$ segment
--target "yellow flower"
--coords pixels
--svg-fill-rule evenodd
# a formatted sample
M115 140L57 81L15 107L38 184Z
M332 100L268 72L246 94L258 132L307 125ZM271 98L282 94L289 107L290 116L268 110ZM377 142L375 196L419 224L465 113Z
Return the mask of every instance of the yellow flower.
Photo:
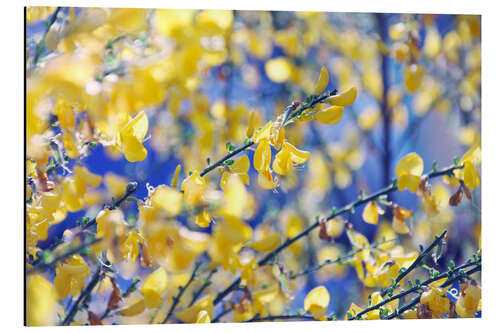
M273 170L278 174L283 175L287 175L291 170L292 166L305 163L310 156L310 152L300 150L295 147L291 144L287 142L285 142L281 151L277 154L273 163Z
M423 199L423 207L425 212L428 217L433 217L438 215L440 211L438 202L437 201L436 196L429 191L430 192L424 192Z
M409 229L406 224L405 220L413 216L413 211L409 210L406 209L400 206L395 206L393 209L393 217L392 226L393 230L397 233L403 234L407 234L409 233Z
M254 110L251 110L249 117L249 121L247 130L246 134L249 138L253 136L255 124L255 114Z
M128 183L128 179L124 177L119 176L112 173L106 173L104 177L104 182L108 190L112 197L117 198L118 198L124 195L126 191L126 188Z
M240 268L241 268L241 278L242 284L246 286L250 286L254 284L256 275L256 271L258 267L255 257L252 257L243 262L238 259Z
M479 303L481 299L481 289L477 286L472 284L463 289L456 303L456 310L457 314L464 318L471 318L475 317L475 315L478 309Z
M365 222L371 224L378 224L378 220L379 216L380 215L384 214L384 210L379 207L376 203L375 201L370 201L365 207L362 214L362 217Z
M464 182L466 186L472 190L479 186L480 184L480 178L478 173L476 169L470 161L466 161L464 164Z
M254 154L254 160L253 158L254 168L259 172L258 179L258 183L261 188L268 189L272 189L276 187L276 183L275 183L270 170L271 158L271 150L268 139L261 139L257 148Z
M184 199L188 204L195 205L199 203L203 200L204 194L206 187L206 182L204 178L200 177L198 171L194 171L191 175L184 179L181 185L181 189L184 193Z
M205 311L210 319L211 317L212 319L214 310L213 305L213 300L211 296L207 296L179 313L175 316L180 320L185 323L193 323L197 322L198 315L201 311Z
M73 296L78 296L85 284L86 277L91 273L88 265L80 255L73 255L73 256L64 261L57 264L56 271L56 276L54 279L54 285L57 292L58 299L63 300L70 294Z
M324 124L330 125L334 125L340 122L341 118L342 118L344 106L332 106L328 108L317 112L313 115L314 119Z
M326 88L328 84L329 79L329 75L327 70L324 65L322 67L314 89L314 95L320 95Z
M443 177L443 181L448 184L449 184L451 189L453 190L455 186L460 186L460 182L458 178L453 176L444 175Z
M211 320L210 316L206 310L201 310L198 314L197 316L196 323L210 323L211 321Z
M143 295L138 292L134 292L129 296L125 302L124 306L120 308L117 312L119 315L128 317L129 316L135 316L142 313L145 309L145 304Z
M271 251L273 250L280 245L280 236L278 232L265 236L261 240L255 241L247 245L258 251Z
M352 87L344 91L337 95L332 96L325 100L325 102L331 105L336 106L348 106L354 103L355 100L357 96L357 87L353 86Z
M142 111L133 118L129 117L128 122L120 129L117 141L118 148L124 153L126 159L130 162L135 162L144 160L147 155L147 150L143 147L143 142L148 130L148 119L144 111Z
M424 44L423 50L426 56L430 58L434 58L439 54L441 47L441 37L438 31L435 27L431 27L427 29Z
M265 71L270 80L279 83L283 83L288 80L293 74L294 70L293 66L289 60L283 57L279 57L267 61L265 65Z
M354 303L351 303L351 305L349 309L346 313L344 320L348 320L351 317L355 317L357 313L361 312L361 308Z
M450 303L449 299L445 296L446 289L439 288L431 286L427 290L423 292L420 299L420 303L428 306L432 313L434 318L441 318L445 314L449 312L450 308Z
M223 171L220 183L220 187L224 190L230 178L231 174L237 174L241 180L244 184L249 185L249 178L248 173L250 166L249 159L247 155L243 155L238 158L230 165Z
M376 320L380 319L380 313L379 309L377 309L369 312L362 316L363 319L372 320ZM383 297L380 294L380 292L374 292L370 295L371 303L372 305L376 305L384 301ZM397 306L398 300L394 300L390 302L385 304L385 305L380 307L380 309L386 309L391 313L394 311Z
M464 181L465 185L472 190L480 185L480 179L478 171L475 168L481 164L481 150L479 146L476 146L471 148L468 152L464 154L459 164L463 164L465 168L461 169L454 170L454 175L458 178Z
M149 275L146 279L141 289L141 293L143 294L146 307L149 308L159 308L162 304L162 299L161 294L165 291L167 287L168 277L166 272L163 268L159 268Z
M56 299L54 289L50 282L40 275L34 275L29 278L26 290L26 322L27 326L34 326L55 325L54 308L56 304Z
M159 208L166 212L170 216L176 216L181 212L182 208L182 193L176 190L165 185L159 185L154 191L151 198L151 205L156 208Z
M102 242L99 244L102 249L112 249L115 238L120 236L124 234L126 230L127 225L125 221L124 216L122 211L118 209L111 210L105 209L99 212L96 218L97 226L97 238L103 238Z
M382 287L387 287L391 284L393 279L396 278L399 273L400 266L393 260L389 260L384 263L375 269L373 273L373 277L376 285Z
M404 69L404 80L405 86L406 88L409 93L413 93L418 89L419 89L422 83L425 72L422 66L417 64L411 64Z
M415 153L410 153L399 161L396 167L395 173L398 178L398 190L401 191L407 188L412 192L416 192L419 186L420 182L420 178L422 174L424 165L423 161L419 155Z
M325 313L328 307L330 300L330 296L328 290L323 286L319 286L310 291L307 295L304 301L304 307L305 311L310 312L316 320L326 320Z
M201 213L200 213L195 216L195 223L199 226L203 228L205 228L209 227L211 221L211 217L209 213L205 208Z

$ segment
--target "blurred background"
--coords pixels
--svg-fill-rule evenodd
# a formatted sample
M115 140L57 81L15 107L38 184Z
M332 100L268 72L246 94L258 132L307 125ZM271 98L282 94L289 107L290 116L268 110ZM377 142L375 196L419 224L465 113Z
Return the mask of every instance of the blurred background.
M285 237L293 225L304 227L314 222L316 216L324 216L356 199L361 191L371 193L392 183L396 163L409 152L417 152L424 160L424 172L431 172L434 161L442 169L481 142L481 24L479 16L456 15L245 11L222 11L29 7L27 11L26 31L28 95L45 79L53 89L72 84L83 91L86 109L78 117L82 133L87 118L93 123L92 135L76 140L94 142L69 159L67 167L82 163L93 173L103 176L102 184L88 192L82 210L66 213L63 220L50 226L47 238L38 240L37 247L43 250L85 217L93 218L106 202L122 193L128 181L138 181L139 187L134 196L143 200L148 194L147 185L170 184L177 164L182 164L181 180L191 171L200 170L226 153L226 141L238 147L244 140L251 110L255 110L258 127L275 118L293 101L303 101L312 92L322 65L331 74L327 90L357 87L358 97L353 105L346 107L341 122L334 126L311 122L296 122L287 129L287 139L298 148L312 152L309 160L281 178L279 188L273 191L260 189L257 184L257 171L250 167L250 208L243 218L257 233L271 225ZM475 190L471 201L466 200L458 207L448 207L448 198L454 193L448 185L436 181L434 189L440 196L441 213L429 219L421 207L421 199L407 191L394 193L390 198L399 205L415 211L407 234L397 234L399 244L409 251L431 242L434 236L448 229L447 247L439 264L453 260L460 264L480 247L481 191ZM355 270L348 265L334 265L296 280L293 299L285 306L292 312L302 308L304 296L318 284L324 284L332 296L331 310L342 317L352 302L365 305L368 290L359 280ZM124 110L133 115L145 110L149 123L148 137L144 145L148 153L146 160L132 163L106 143L108 132L103 123L110 122L116 109ZM300 249L290 249L283 253L283 263L293 271L337 257L351 248L348 238L340 225L333 241L320 240L316 232L299 242ZM39 98L27 112L27 138L28 158L37 159L37 135L50 131L52 136L62 133L61 128L49 125L55 99L45 105ZM382 218L378 225L367 224L361 219L362 208L342 217L371 241L390 226L390 221ZM213 228L199 228L189 215L176 217L178 222L189 229L210 234ZM123 208L128 221L137 220L137 205L129 201ZM212 187L217 188L221 174L214 172L209 177ZM122 289L130 284L131 276L117 276ZM212 287L221 290L229 280L221 277ZM138 276L149 270L137 265Z

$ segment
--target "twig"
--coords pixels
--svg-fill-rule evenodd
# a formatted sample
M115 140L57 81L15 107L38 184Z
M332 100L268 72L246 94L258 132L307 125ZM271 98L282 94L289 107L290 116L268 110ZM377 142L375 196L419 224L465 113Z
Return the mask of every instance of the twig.
M247 322L259 322L263 321L284 320L312 320L312 321L316 320L313 316L307 315L301 315L298 314L294 315L280 315L263 317L255 316L254 318L244 321Z
M386 317L384 318L387 319L392 319L399 316L401 314L407 310L411 309L414 306L420 302L420 299L421 295L419 295L413 299L407 304L401 307L400 307L395 311ZM447 280L447 281L440 285L440 287L445 287L454 283L464 277L464 276L460 275L452 279ZM481 271L481 265L478 265L465 273L465 276L470 276L471 275L477 272Z
M190 277L188 281L184 286L180 287L177 296L173 297L173 303L170 308L165 318L162 322L162 324L164 324L169 320L182 296L185 291L189 286L192 282L196 276L196 273L200 266L201 266L201 262L197 262Z
M230 152L216 162L210 165L200 172L200 177L202 177L216 168L223 165L225 161L236 155L241 152L254 145L256 143L251 140L250 141ZM322 102L333 95L337 94L337 90L333 90L312 100L312 101L308 103L304 103L302 107L301 107L291 115L289 121L300 115L303 111L316 105Z
M448 277L447 284L450 280L450 274L455 274L466 268L474 265L479 266L481 265L481 261L476 262L469 262L458 267L457 267L450 272L444 272L421 283L421 284L401 292L386 299L376 304L369 307L358 313L349 320L358 319L363 315L367 313L377 309L386 304L390 302L401 298L409 294L417 292L424 286L431 284L433 282L438 281L444 278ZM453 282L460 277L460 275L454 278Z
M397 284L399 282L419 265L425 257L427 257L434 247L435 247L440 243L441 243L447 232L446 229L440 236L436 236L433 242L422 252L421 252L415 260L409 267L398 274L394 281L394 284ZM385 296L387 294L388 290L389 289L383 289L381 292L381 296Z
M36 45L35 50L35 54L33 59L32 68L36 67L42 52L42 48L44 47L45 42L45 38L50 29L55 22L58 14L62 8L63 7L57 7L53 14L50 16L48 21L47 22L46 29L43 36L42 37L41 41Z
M101 267L99 264L96 271L85 289L83 289L79 297L73 304L64 320L62 321L61 326L68 326L71 322L76 314L78 310L80 303L84 301L90 295L97 284L98 283L101 271Z
M222 158L216 162L210 165L201 172L200 173L200 177L202 177L211 171L218 167L223 165L225 161L236 155L241 152L255 144L254 142L250 140L250 141L245 144L242 146L232 151L227 154Z
M137 182L129 182L127 185L125 194L115 202L109 206L109 210L113 210L117 208L131 195L136 191L138 186ZM96 220L97 216L96 216L85 224L82 228L84 230L92 226L97 222Z
M81 244L81 245L74 248L56 257L49 262L47 263L43 263L33 267L32 269L28 270L27 274L30 274L39 271L41 271L53 265L59 261L63 260L72 255L78 253L83 250L87 247L92 245L101 241L103 239L97 238L89 242Z
M268 254L258 262L258 266L260 267L268 263L275 256L295 242L305 236L325 222L330 220L342 214L353 211L352 209L360 205L376 199L381 196L397 190L397 180L394 180L392 184L368 196L359 199L345 206L341 209L333 212L328 216L318 221L304 229L304 230L292 238L289 238L281 245ZM233 283L224 290L218 293L214 301L214 305L216 305L228 294L240 284L242 278L237 278ZM423 177L432 178L452 173L454 170L462 168L464 167L454 165L445 169L437 171L433 171L423 176Z
M324 267L330 265L341 262L347 259L351 258L358 253L367 249L372 249L376 248L381 244L391 242L396 240L396 238L390 238L392 239L382 241L378 241L373 243L368 246L354 250L352 250L348 253L343 256L339 256L336 260L326 260L321 263L311 267L309 267L298 273L290 275L289 279L294 279L300 276L306 275L319 270Z
M193 293L193 297L189 304L189 306L193 305L195 302L206 288L212 283L210 279L212 276L217 270L217 268L216 268L212 270L211 270L207 277L206 276L205 281L203 284L197 291Z

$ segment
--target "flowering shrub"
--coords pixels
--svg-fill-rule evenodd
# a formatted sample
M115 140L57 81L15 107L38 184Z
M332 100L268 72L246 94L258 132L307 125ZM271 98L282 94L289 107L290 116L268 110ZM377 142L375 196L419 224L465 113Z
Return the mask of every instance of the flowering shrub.
M191 10L27 7L26 13L26 201L25 242L27 326L152 323L194 323L291 320L343 320L480 317L481 303L480 169L481 69L480 21L478 16L253 12L222 10Z

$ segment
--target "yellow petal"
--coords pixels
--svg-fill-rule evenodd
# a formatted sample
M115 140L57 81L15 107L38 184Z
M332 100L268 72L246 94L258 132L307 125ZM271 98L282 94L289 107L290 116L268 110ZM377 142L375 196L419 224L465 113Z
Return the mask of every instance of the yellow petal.
M249 159L247 155L242 155L241 157L237 158L234 162L230 167L231 171L234 173L245 173L249 171L250 165Z
M117 312L122 316L135 316L142 313L145 309L145 304L144 297L140 294L130 295L129 297L126 301L126 307L122 308Z
M203 228L205 228L209 227L211 221L211 217L207 210L203 210L201 213L195 216L195 223L199 226Z
M282 83L288 80L292 76L293 70L293 66L289 60L283 57L279 57L267 61L265 65L265 71L268 77L273 81L278 83Z
M309 312L313 315L315 319L321 320L325 313L330 301L330 296L328 290L323 286L319 286L310 291L307 295L304 301L304 307L305 311Z
M325 66L322 66L316 85L314 91L314 95L320 95L326 88L328 84L329 79L329 75L327 69L326 70Z
M53 313L56 302L54 290L50 282L48 282L42 275L34 275L30 277L26 290L26 320L28 326L35 326L54 325L54 320Z
M331 105L338 106L348 106L354 103L355 100L357 96L357 87L354 86L336 95L328 98L325 102Z
M260 174L260 172L264 172L270 168L271 158L271 150L268 139L261 139L254 155L254 167Z
M246 133L247 137L251 138L254 132L255 120L254 110L251 110L249 117L249 121L247 131Z
M210 315L209 315L207 311L203 310L201 310L198 314L197 316L196 323L210 323L211 321Z
M338 123L339 123L342 118L344 106L332 106L324 110L318 112L314 114L314 119L324 124L330 125L334 125Z
M379 208L377 205L375 201L370 201L365 207L362 214L362 217L365 222L371 224L378 224L378 220L379 214L383 214L385 212Z
M155 189L153 194L151 198L153 207L158 207L164 210L168 215L173 216L177 215L181 212L182 208L182 193L165 185L160 185Z
M285 150L290 153L292 162L296 164L301 164L306 162L310 155L310 152L297 149L296 147L291 144L285 141L284 146L284 150Z
M406 224L404 220L401 220L395 217L393 219L392 226L393 230L397 233L402 234L407 234L409 233L409 229Z
M248 245L258 251L271 251L278 247L280 243L280 236L278 232L271 234L258 241L255 241Z
M135 136L129 136L122 138L122 150L124 154L126 159L130 162L134 162L143 161L147 156L147 150L143 147L142 141L138 140Z
M208 316L211 318L213 317L213 301L212 297L208 296L182 311L175 316L184 323L194 323L197 321L200 311L206 311Z
M277 184L275 183L271 173L268 169L267 171L261 172L259 172L258 179L258 184L261 188L266 189L272 189L276 188Z
M161 295L167 287L168 277L166 272L163 268L159 268L148 276L145 281L141 289L141 293L145 296L144 297L145 304L147 308L159 308L162 304L162 299Z

